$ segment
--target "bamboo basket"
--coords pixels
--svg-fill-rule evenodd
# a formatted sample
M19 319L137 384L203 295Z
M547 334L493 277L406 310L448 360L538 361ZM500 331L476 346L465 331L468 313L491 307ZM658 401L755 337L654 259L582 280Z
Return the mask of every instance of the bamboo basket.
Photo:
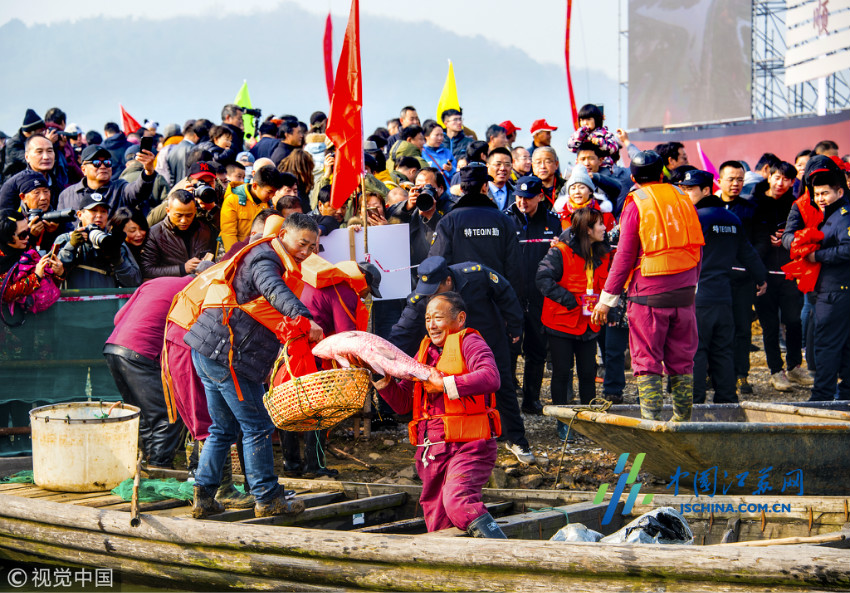
M298 432L329 429L362 409L370 388L370 373L365 368L340 368L321 371L294 378L277 386L273 385L263 398L264 404L275 426L283 430ZM288 348L284 348L283 353L276 362L271 377L275 377L281 363L285 364L291 376Z

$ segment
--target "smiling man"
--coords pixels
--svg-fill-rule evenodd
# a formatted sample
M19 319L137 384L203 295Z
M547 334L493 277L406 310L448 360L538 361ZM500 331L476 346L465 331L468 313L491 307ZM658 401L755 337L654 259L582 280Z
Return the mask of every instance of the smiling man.
M154 155L145 149L136 154L136 159L142 163L144 168L139 178L131 184L121 179L112 180L113 165L111 152L99 145L91 145L84 149L81 156L84 178L79 182L63 190L59 196L57 209L62 210L70 208L79 210L84 197L97 193L103 197L110 216L121 206L132 209L148 200L151 195L156 177Z
M425 326L428 335L421 340L417 357L421 363L432 366L431 375L426 382L397 381L388 375L375 384L381 395L398 414L414 413L410 426L410 441L424 450L424 455L416 455L416 469L423 483L420 500L427 528L431 532L454 526L476 537L507 539L481 500L481 492L493 469L497 456L496 438L500 435L499 414L496 410L494 393L500 386L499 368L487 343L477 331L466 329L466 306L458 293L446 291L430 298L425 313Z
M497 147L492 150L489 155L487 161L487 166L488 174L493 180L488 182L488 195L494 202L498 206L499 210L504 210L512 204L514 192L509 182L512 165L512 157L510 152L507 148L501 147Z

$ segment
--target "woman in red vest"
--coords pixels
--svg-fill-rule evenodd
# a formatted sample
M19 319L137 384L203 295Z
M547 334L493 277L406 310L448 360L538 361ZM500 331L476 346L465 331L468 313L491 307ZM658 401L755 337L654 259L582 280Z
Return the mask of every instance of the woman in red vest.
M590 323L590 315L607 278L610 258L610 248L605 240L606 231L603 213L593 208L583 208L572 213L570 228L563 233L541 262L537 270L536 283L544 298L542 322L549 341L553 364L551 391L553 405L564 405L568 403L568 383L574 358L579 382L579 396L582 404L589 404L595 395L596 338L601 326ZM565 431L559 424L559 434Z
M476 537L506 538L482 502L482 489L491 475L497 456L496 438L502 433L494 393L500 386L499 372L492 351L477 331L465 328L466 313L463 301L457 293L447 292L432 296L425 311L428 336L423 339L417 358L421 363L433 366L431 376L426 382L398 381L386 376L374 385L397 414L414 413L409 427L409 441L417 446L416 467L423 484L420 502L429 532L454 526ZM353 361L361 367L363 362Z

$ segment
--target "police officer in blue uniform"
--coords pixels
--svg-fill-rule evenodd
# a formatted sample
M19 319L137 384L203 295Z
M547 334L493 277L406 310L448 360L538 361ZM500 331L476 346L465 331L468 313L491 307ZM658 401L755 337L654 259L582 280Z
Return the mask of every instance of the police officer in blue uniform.
M464 194L452 210L441 219L435 231L429 255L443 257L449 265L470 261L477 262L506 277L518 295L522 297L522 277L519 246L513 224L486 194L489 177L485 166L480 163L473 163L460 170L461 188Z
M765 292L767 273L766 268L745 234L741 220L731 211L725 208L724 202L712 193L714 175L705 171L692 170L687 172L679 185L689 195L697 210L705 241L695 303L699 338L699 345L694 361L694 403L704 403L706 399L706 370L709 369L714 387L714 403L737 403L736 382L733 354L735 327L732 304L732 268L735 262L741 262L755 280L759 296Z
M836 379L841 378L837 393L837 399L850 400L850 205L846 183L841 172L822 171L813 174L810 185L815 203L823 213L824 221L819 228L824 235L818 250L808 256L809 261L821 263L815 290L817 298L814 308L814 342L816 366L815 378L810 401L828 401L836 398Z
M508 441L507 447L521 462L532 463L536 460L530 450L510 370L510 343L520 341L523 324L523 312L515 292L504 276L474 261L449 266L443 257L433 256L425 259L419 266L419 281L414 292L408 297L406 306L398 323L393 327L389 341L410 355L414 356L425 333L425 311L429 296L452 290L460 294L466 303L467 315L467 326L478 331L492 350L500 373L501 385L496 394L497 408L501 417L502 437Z
M535 176L524 176L517 180L514 193L515 202L505 212L515 225L521 256L522 288L520 301L524 314L523 341L511 345L512 363L512 376L515 380L517 361L520 353L524 354L523 390L522 411L531 414L542 414L542 405L539 400L547 351L547 342L542 323L543 297L535 283L535 276L538 265L548 251L551 241L559 236L561 229L559 216L543 205L542 181Z

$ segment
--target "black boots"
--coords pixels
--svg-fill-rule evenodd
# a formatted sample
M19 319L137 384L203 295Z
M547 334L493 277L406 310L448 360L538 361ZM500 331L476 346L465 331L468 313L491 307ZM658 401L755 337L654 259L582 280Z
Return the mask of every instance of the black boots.
M196 484L194 486L194 499L192 513L193 518L198 519L202 519L210 515L224 512L225 508L222 504L215 499L215 491Z
M467 531L472 537L481 538L508 539L504 533L491 515L486 512L476 519L468 526Z

